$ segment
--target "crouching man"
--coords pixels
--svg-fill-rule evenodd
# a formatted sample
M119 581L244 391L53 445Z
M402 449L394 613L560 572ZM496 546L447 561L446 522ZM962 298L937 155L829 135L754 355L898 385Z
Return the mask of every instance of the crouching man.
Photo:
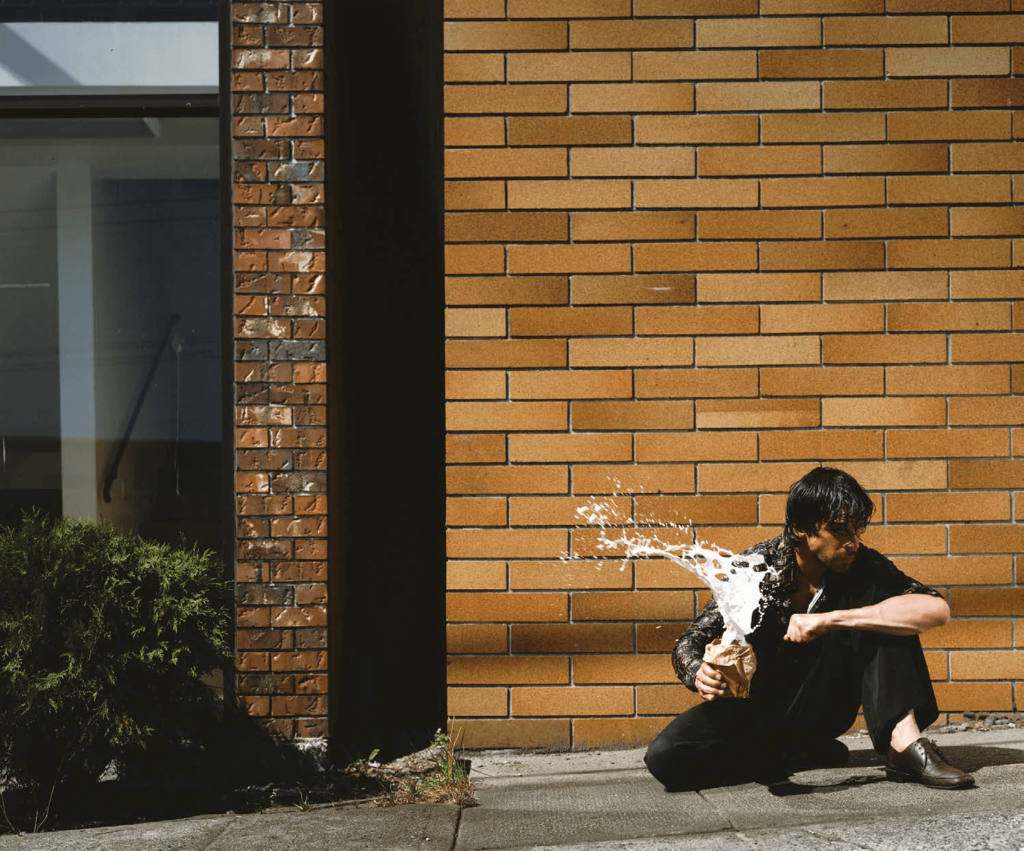
M762 603L748 639L758 660L748 699L730 699L721 674L702 659L706 645L723 633L724 623L714 600L708 604L675 645L672 662L681 681L704 700L672 721L647 750L645 761L650 772L670 790L702 788L774 775L792 768L843 764L849 750L836 739L851 727L861 706L875 750L885 756L888 778L954 790L974 785L972 776L948 764L933 744L920 733L938 718L938 710L918 634L949 621L949 607L940 594L901 573L891 561L859 541L875 507L852 475L824 466L811 471L792 486L787 500L785 532L750 549L778 572L764 579Z

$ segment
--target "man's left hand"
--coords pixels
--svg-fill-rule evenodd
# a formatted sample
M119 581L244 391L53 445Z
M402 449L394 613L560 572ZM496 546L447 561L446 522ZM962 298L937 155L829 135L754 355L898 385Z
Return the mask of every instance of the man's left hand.
M799 643L807 643L815 640L829 631L828 619L826 614L808 614L798 613L791 616L784 640L788 642Z

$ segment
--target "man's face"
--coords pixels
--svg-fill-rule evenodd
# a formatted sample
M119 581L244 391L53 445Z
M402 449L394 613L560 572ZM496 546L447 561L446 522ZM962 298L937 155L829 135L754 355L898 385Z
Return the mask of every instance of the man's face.
M860 545L864 527L857 527L850 523L834 522L820 522L813 532L797 532L804 541L811 555L829 571L842 574L848 570Z

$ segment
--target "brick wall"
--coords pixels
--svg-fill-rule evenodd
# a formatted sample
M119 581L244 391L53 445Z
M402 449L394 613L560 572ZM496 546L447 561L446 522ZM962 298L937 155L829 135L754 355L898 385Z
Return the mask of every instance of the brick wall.
M622 491L621 506L660 521L694 520L700 537L737 550L778 532L789 485L818 461L850 470L872 493L879 510L866 541L947 595L955 620L923 638L942 712L1019 710L1024 695L1024 589L1017 585L1016 555L1024 546L1024 406L1024 219L1022 214L1024 147L1024 3L1019 0L715 0L447 0L445 64L449 702L470 746L593 746L647 742L695 697L675 682L667 652L705 596L688 576L659 562L601 560L593 530L577 529L574 508L592 495ZM570 548L590 559L559 561Z
M237 511L237 658L239 698L252 717L271 734L287 738L326 735L327 694L326 393L324 205L323 56L322 3L231 3L231 82L234 237L235 349L235 444Z

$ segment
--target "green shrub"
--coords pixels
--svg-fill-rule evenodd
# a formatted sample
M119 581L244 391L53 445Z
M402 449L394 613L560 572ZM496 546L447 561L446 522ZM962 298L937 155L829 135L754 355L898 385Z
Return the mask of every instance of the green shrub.
M96 779L112 759L128 764L164 751L194 733L215 708L214 696L199 678L229 661L229 594L221 565L208 553L149 542L106 525L65 519L54 521L38 516L25 516L19 527L0 527L0 784L45 800L54 789Z

